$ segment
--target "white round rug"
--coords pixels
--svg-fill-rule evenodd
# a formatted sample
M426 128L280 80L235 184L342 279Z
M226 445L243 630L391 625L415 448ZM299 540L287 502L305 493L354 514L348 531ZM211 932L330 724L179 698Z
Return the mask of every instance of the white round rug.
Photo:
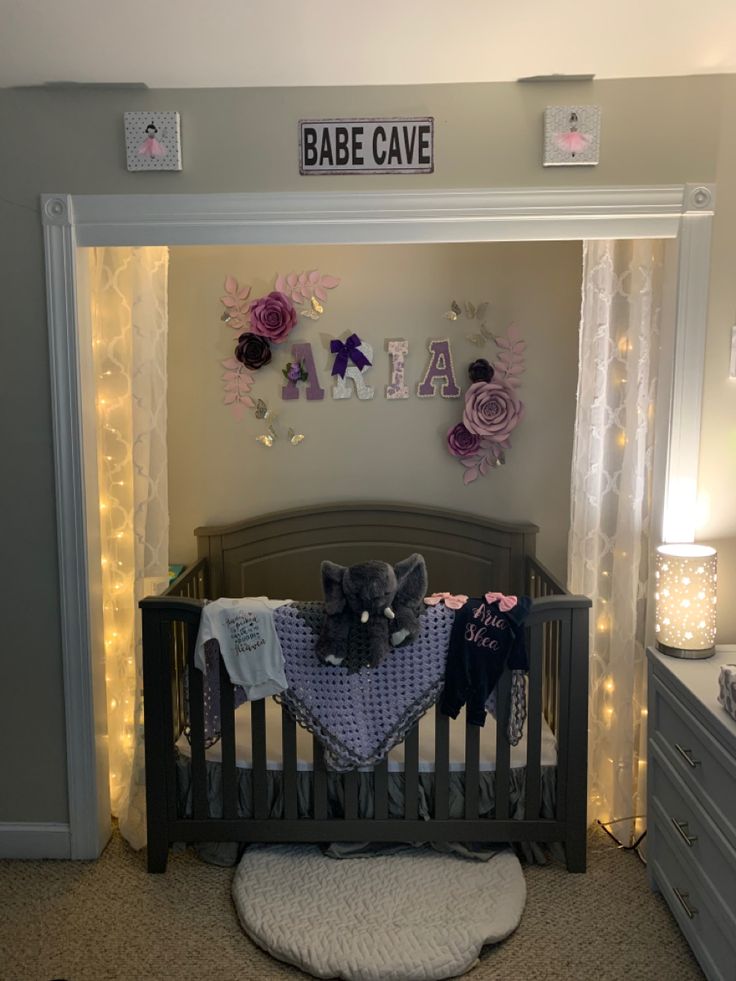
M314 845L252 846L244 854L234 877L232 893L242 926L253 941L276 958L296 966L317 977L353 981L437 981L463 974L475 964L482 946L502 940L517 928L526 901L526 887L520 863L512 852L502 852L486 863L425 850L380 857L335 860L326 856Z

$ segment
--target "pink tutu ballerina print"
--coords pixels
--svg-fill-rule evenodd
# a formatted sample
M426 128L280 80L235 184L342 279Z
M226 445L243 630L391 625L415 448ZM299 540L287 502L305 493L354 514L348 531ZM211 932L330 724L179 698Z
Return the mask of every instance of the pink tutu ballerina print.
M152 121L146 128L146 139L142 142L138 148L138 155L147 157L158 158L166 157L167 149L157 138L158 129Z
M573 157L587 148L590 143L590 137L578 131L578 116L576 112L572 112L569 121L569 127L567 131L554 134L553 138L556 145L563 152L568 153Z

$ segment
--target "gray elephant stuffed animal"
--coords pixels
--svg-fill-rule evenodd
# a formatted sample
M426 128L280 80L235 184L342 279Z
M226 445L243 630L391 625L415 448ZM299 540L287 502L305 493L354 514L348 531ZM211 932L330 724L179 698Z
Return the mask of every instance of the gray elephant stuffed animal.
M325 561L321 568L325 605L325 616L316 649L317 656L326 663L346 666L350 672L366 666L375 667L393 646L400 646L415 638L419 631L419 620L428 583L425 561L421 555L414 554L392 566L385 562L374 560L348 567Z

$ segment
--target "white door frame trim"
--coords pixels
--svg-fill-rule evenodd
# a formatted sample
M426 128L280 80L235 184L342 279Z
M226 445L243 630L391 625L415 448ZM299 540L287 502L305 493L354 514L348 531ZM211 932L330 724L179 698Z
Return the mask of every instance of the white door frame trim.
M94 712L105 679L100 677L99 635L91 597L99 595L99 551L94 513L98 502L86 491L94 470L93 448L85 419L93 384L86 332L77 304L77 247L113 245L416 243L561 240L603 238L675 238L679 241L678 278L669 446L663 466L664 514L674 488L697 475L708 290L709 250L715 193L714 185L690 184L673 186L548 189L465 190L174 195L41 195L41 214L44 227L56 485L71 858L94 858L99 854L110 832L104 709Z

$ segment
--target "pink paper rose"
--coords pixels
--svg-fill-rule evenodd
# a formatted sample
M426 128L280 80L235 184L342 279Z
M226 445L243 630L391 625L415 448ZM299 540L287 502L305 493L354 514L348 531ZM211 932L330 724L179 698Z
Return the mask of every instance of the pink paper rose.
M267 338L272 342L277 344L283 342L296 324L297 320L297 314L291 299L283 293L277 291L273 291L266 296L260 298L251 303L248 310L250 327L252 332Z
M448 431L447 438L448 451L453 455L460 458L470 456L478 452L480 447L480 436L470 432L463 423L458 423Z
M523 416L524 408L511 389L501 382L486 382L480 381L471 385L466 392L463 419L466 429L478 436L490 438L498 444L506 440Z

